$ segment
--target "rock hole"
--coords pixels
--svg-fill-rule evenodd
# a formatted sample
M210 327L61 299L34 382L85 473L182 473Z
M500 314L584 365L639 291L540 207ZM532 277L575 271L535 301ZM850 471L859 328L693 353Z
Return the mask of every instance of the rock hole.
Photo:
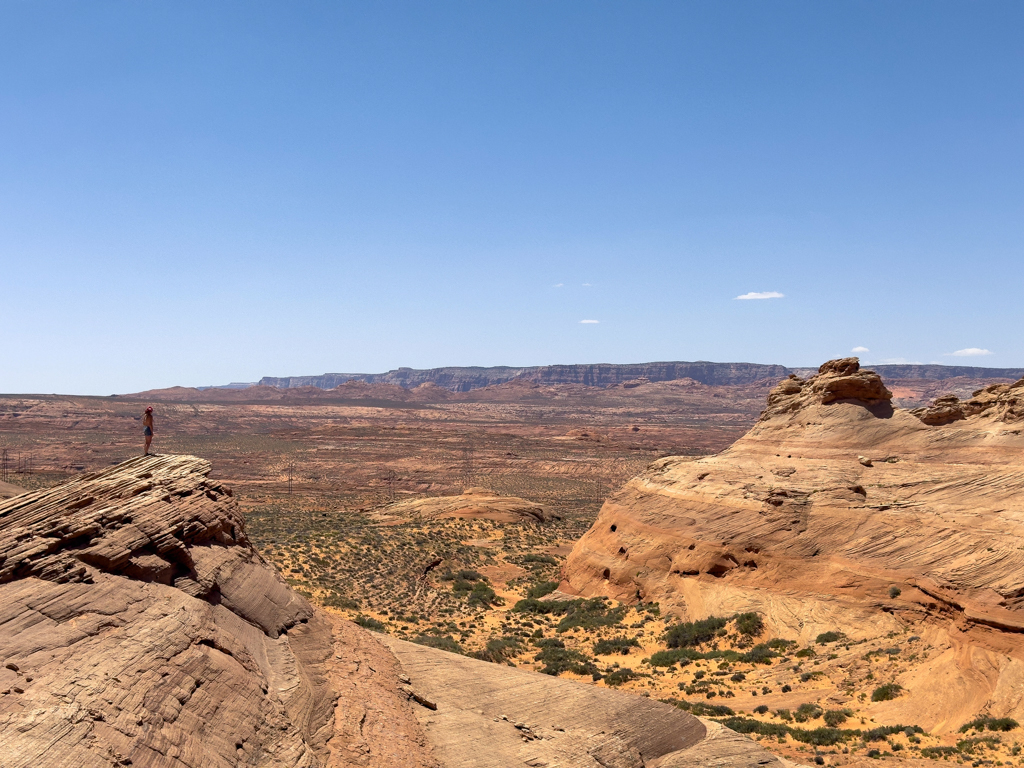
M618 551L619 554L626 554L626 550L624 547L620 547Z
M613 523L610 527L610 531L613 532L614 532L617 530L617 526L614 524Z
M695 543L692 543L686 548L691 551L695 549Z
M603 571L603 578L607 581L610 577L610 569L606 567Z

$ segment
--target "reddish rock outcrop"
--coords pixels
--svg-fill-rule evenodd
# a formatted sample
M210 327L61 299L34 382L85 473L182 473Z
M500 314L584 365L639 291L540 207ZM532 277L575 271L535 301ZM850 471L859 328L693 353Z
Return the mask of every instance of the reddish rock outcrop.
M885 710L930 727L952 727L980 711L1024 717L1024 698L1012 693L1024 675L1024 431L1019 426L1024 382L989 386L964 403L945 398L919 413L893 409L882 379L852 358L828 362L810 379L788 378L773 390L760 421L727 451L706 458L671 457L657 461L607 501L593 527L576 545L566 565L564 590L587 595L604 594L627 600L656 600L680 615L692 618L751 610L762 612L774 633L812 643L817 633L840 628L853 638L875 636L920 622L936 628L952 650L941 668L925 670L905 686L912 692Z
M130 765L174 768L248 765L285 766L347 765L351 747L366 765L432 766L421 732L391 678L380 681L346 672L345 660L357 661L350 646L362 631L333 621L292 591L249 545L242 520L229 490L208 478L209 464L192 456L143 457L52 489L20 495L0 504L0 685L0 754L5 767ZM355 739L346 723L367 718L367 710L388 710L392 734Z

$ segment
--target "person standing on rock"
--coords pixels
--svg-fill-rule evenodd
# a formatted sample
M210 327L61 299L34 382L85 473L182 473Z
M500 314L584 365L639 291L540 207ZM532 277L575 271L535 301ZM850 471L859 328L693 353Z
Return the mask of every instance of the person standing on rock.
M153 408L150 406L145 409L143 420L145 443L144 455L149 455L151 443L153 438L154 430Z

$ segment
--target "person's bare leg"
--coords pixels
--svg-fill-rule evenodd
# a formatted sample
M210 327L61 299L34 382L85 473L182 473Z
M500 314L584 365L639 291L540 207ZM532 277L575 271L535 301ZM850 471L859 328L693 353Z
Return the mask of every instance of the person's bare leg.
M152 435L145 435L145 446L144 455L149 455L149 450L151 445L152 439Z

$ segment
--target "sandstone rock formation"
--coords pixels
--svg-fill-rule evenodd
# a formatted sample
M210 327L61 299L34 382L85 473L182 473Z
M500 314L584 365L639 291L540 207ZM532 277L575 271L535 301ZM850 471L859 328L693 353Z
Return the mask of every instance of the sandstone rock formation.
M509 669L397 641L388 650L379 637L316 609L292 591L250 545L231 491L208 477L209 463L188 455L141 457L47 490L23 494L0 503L0 763L5 768L140 768L315 767L424 768L559 764L613 768L649 768L684 753L721 766L771 765L778 762L747 738L723 733L672 707L574 682Z
M422 497L394 502L379 508L374 515L380 521L440 518L484 518L501 522L515 522L523 520L531 522L544 522L551 519L551 515L543 505L517 497L501 496L490 490L478 487L464 489L462 494L454 496Z
M413 689L437 708L416 710L441 762L450 768L506 768L510 766L594 768L667 768L702 765L780 768L785 763L748 739L687 714L671 706L624 693L462 657L392 638L383 638L411 679Z
M813 378L787 378L772 391L762 418L747 435L719 455L696 459L674 457L658 460L607 501L593 527L577 544L567 563L563 589L587 595L604 594L627 600L656 600L683 616L693 618L752 610L762 613L775 634L811 643L818 633L839 628L853 638L875 636L911 625L932 631L935 644L950 648L939 663L902 680L909 693L879 710L936 729L952 728L979 712L1024 717L1024 546L1024 410L1024 382L989 386L964 403L946 398L917 413L892 408L890 394L878 374L860 369L856 358L827 362Z
M374 741L378 752L390 751L398 765L432 765L420 731L392 680L376 681L347 668L359 661L346 639L362 631L337 624L292 591L249 545L240 515L229 490L208 479L209 463L192 457L144 457L50 490L25 494L0 504L0 749L4 768L51 766L347 766L350 747L359 755ZM381 716L365 710L386 711L389 733L365 736L371 728L351 727L353 717L382 729Z

